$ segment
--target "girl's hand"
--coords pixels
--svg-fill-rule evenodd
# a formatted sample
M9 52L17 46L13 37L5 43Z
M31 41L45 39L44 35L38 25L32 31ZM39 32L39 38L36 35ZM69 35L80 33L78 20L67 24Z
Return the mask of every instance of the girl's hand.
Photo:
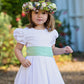
M24 60L20 63L25 67L29 67L31 64L31 62L27 59Z
M66 46L64 49L64 53L73 53L73 51L70 46Z

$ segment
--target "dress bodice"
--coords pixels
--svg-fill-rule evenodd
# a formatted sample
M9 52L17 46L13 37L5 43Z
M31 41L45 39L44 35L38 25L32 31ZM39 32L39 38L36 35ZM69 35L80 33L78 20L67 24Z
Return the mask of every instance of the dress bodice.
M55 45L56 39L58 37L58 33L54 28L54 30L50 32L49 33L47 29L40 30L32 28L29 28L27 27L23 29L21 28L17 28L15 29L13 34L15 39L18 41L16 42L18 42L27 46L27 47L30 46L50 46L51 47L54 43Z

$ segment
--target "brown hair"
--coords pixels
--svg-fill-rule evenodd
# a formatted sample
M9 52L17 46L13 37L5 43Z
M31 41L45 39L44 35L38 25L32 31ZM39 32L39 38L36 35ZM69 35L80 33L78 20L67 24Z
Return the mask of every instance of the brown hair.
M44 25L47 29L49 32L54 30L55 28L55 21L54 16L50 13L48 11L48 18L46 22L45 21ZM30 28L34 27L33 28L36 26L34 22L32 20L32 12L31 10L28 14L28 16L29 24L27 25L26 26ZM37 2L41 0L30 0L33 1L37 1ZM45 0L45 2L49 1L50 0Z

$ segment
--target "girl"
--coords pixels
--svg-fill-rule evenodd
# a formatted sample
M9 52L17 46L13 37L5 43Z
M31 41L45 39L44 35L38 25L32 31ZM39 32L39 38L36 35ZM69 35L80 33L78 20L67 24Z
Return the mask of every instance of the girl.
M59 71L55 61L53 57L53 54L56 55L67 53L72 53L73 51L69 46L63 47L65 48L59 48L55 47L55 41L58 37L58 33L55 29L54 27L55 25L54 17L53 17L52 13L56 11L56 5L53 3L45 1L36 0L33 2L28 2L23 4L23 11L28 14L28 18L30 23L27 27L23 29L21 28L17 28L15 29L13 34L15 39L17 40L17 43L15 49L15 54L17 58L21 63L20 69L19 70L14 81L14 84L65 84L62 78L60 71ZM24 45L27 47L27 56L24 58L22 54L22 49Z

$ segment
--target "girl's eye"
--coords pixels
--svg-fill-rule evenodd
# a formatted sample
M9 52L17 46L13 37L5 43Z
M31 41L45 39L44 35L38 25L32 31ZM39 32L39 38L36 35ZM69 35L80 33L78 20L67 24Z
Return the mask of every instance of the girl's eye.
M38 12L35 12L35 14L38 14Z
M42 12L42 14L46 14L46 12Z
M42 12L42 14L46 14L46 12ZM36 14L38 14L38 12L33 12Z

